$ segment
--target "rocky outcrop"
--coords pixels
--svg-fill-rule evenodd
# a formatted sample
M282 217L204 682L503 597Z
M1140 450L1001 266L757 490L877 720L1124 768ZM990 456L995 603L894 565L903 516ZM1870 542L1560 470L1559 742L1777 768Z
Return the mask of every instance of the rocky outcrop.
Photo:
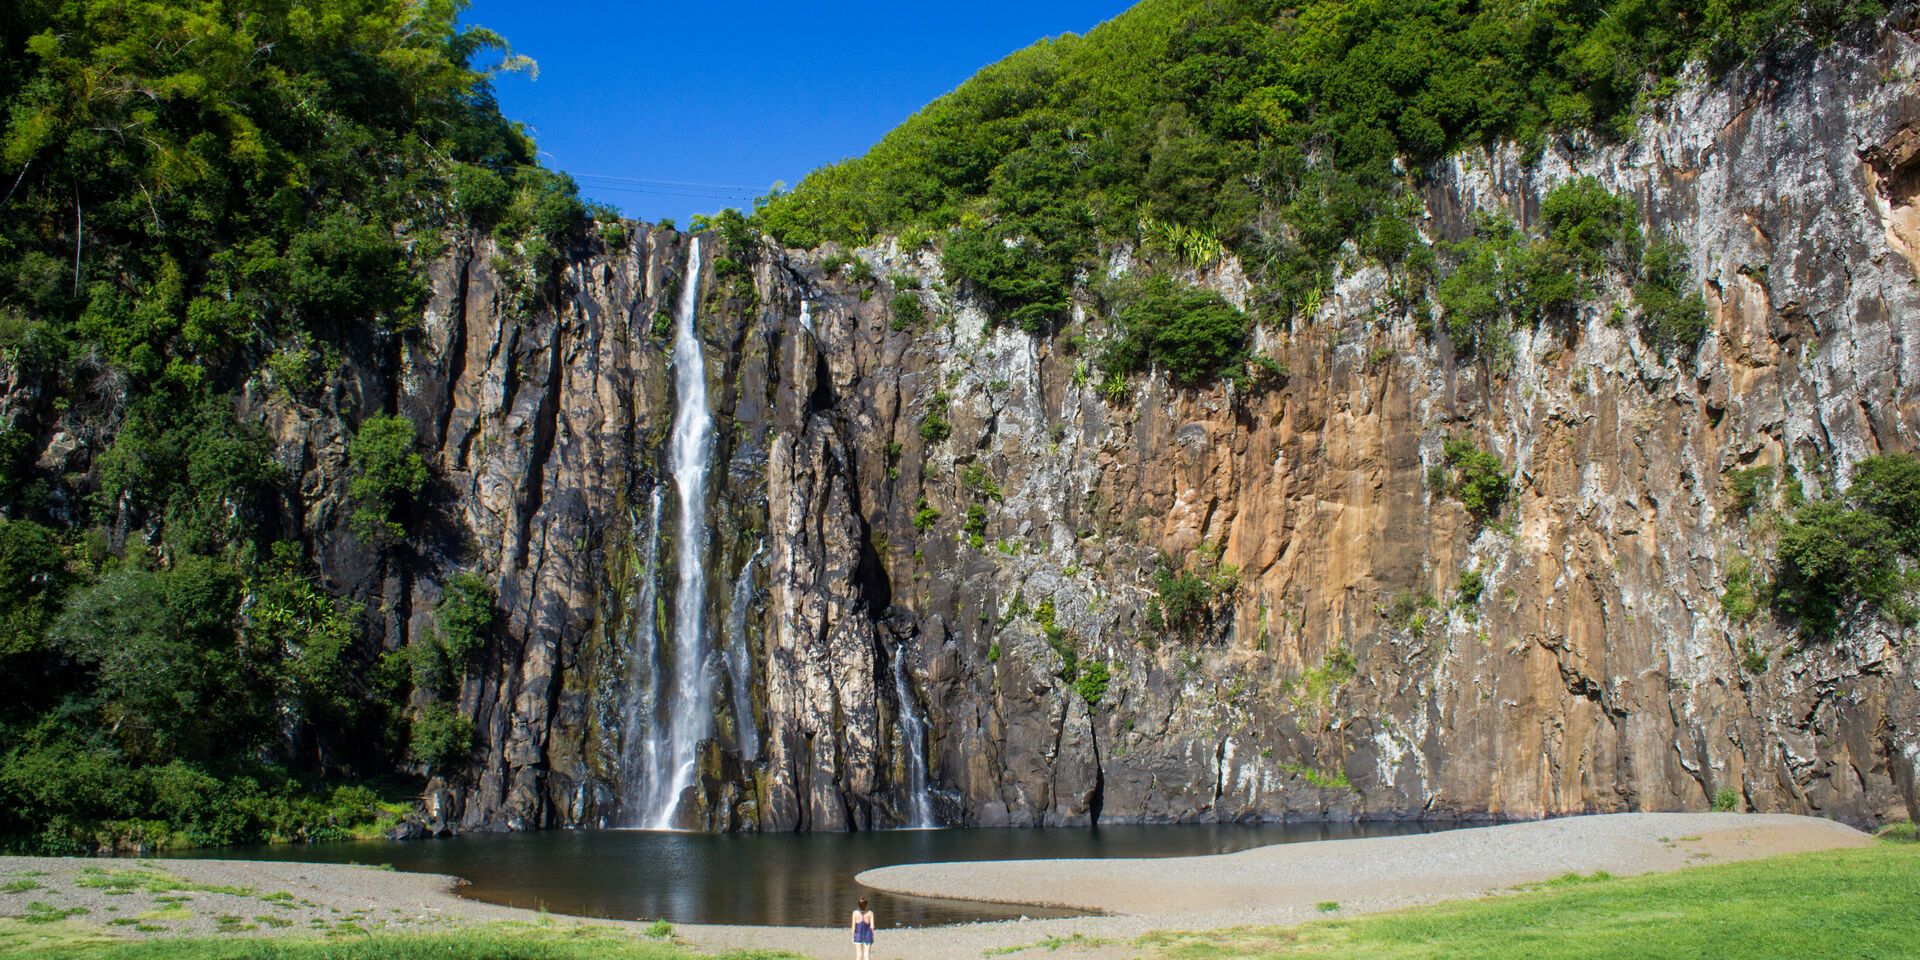
M470 569L494 583L504 617L485 662L469 668L459 703L481 732L471 769L435 780L425 823L469 829L619 822L634 638L671 627L670 515L657 509L674 400L660 318L683 283L697 283L716 440L705 560L711 648L744 642L745 696L714 683L714 724L684 823L712 829L861 829L905 822L902 707L927 718L935 808L946 822L987 825L1304 818L1524 818L1576 812L1704 809L1718 796L1761 811L1819 812L1859 823L1913 813L1920 729L1917 659L1899 627L1880 623L1809 645L1769 619L1732 620L1718 602L1737 560L1766 553L1768 525L1730 512L1726 475L1761 464L1815 496L1871 454L1917 446L1920 228L1920 49L1893 28L1873 47L1835 47L1718 83L1692 82L1625 144L1562 142L1531 158L1508 146L1458 155L1425 177L1423 232L1434 242L1465 237L1478 210L1532 222L1552 184L1591 174L1687 245L1713 324L1697 354L1665 357L1634 334L1630 293L1615 282L1566 322L1513 333L1510 363L1461 358L1380 267L1351 263L1309 321L1256 333L1256 347L1289 373L1256 389L1178 389L1156 374L1117 399L1095 385L1083 341L1106 330L1086 305L1051 339L999 327L964 291L942 289L937 254L888 244L853 252L886 280L860 282L826 270L827 251L732 248L688 278L684 236L661 229L579 238L551 286L534 288L486 237L459 237L432 270L432 302L417 333L363 345L321 389L301 396L257 376L244 401L276 436L292 513L334 589L366 602L374 642L390 651L428 630L442 583ZM414 422L435 476L402 544L379 551L348 533L346 439L360 418L385 409ZM1506 512L1484 523L1428 482L1450 437L1493 451L1515 476ZM1154 578L1169 559L1211 579L1205 613L1169 629ZM1244 303L1247 274L1231 258L1187 276ZM899 330L888 304L916 287L934 320ZM898 703L891 669L904 656L913 705ZM1143 252L1118 249L1110 270L1140 269ZM1483 585L1476 600L1458 589L1470 570Z
M944 296L952 322L928 331L890 331L879 304L830 290L819 342L838 422L860 425L852 469L890 595L935 725L935 772L950 818L980 824L1289 817L1528 817L1590 811L1704 808L1713 801L1874 821L1910 807L1919 705L1897 628L1867 627L1832 643L1803 644L1779 623L1732 621L1717 602L1736 559L1765 552L1767 526L1731 515L1725 481L1731 470L1772 464L1814 496L1870 454L1914 447L1913 372L1905 347L1920 331L1920 298L1907 242L1916 108L1914 42L1897 30L1868 51L1839 48L1720 85L1693 84L1626 145L1561 144L1530 160L1510 147L1458 156L1430 175L1423 230L1435 241L1463 238L1476 211L1503 211L1527 225L1552 184L1590 174L1643 209L1648 227L1686 242L1715 328L1694 356L1663 358L1614 313L1632 298L1616 284L1565 325L1515 332L1510 366L1461 361L1388 292L1393 277L1355 266L1308 325L1261 335L1291 376L1268 392L1181 391L1154 377L1117 405L1094 390L1067 333L1048 341L996 327L965 297ZM1150 625L1157 559L1207 553L1238 569L1238 591L1200 635L1182 638ZM1495 451L1516 477L1503 521L1484 525L1426 482L1450 436ZM934 255L890 246L858 252L880 272L938 281ZM1112 670L1096 703L1072 682L1067 656ZM1233 298L1245 283L1231 261L1198 277ZM952 437L929 444L916 428L934 407L951 421ZM1457 603L1462 572L1480 573L1480 601ZM970 506L985 511L978 545L959 526ZM924 533L912 523L923 503L942 516ZM1027 612L1051 599L1053 625ZM1100 333L1092 316L1068 333Z

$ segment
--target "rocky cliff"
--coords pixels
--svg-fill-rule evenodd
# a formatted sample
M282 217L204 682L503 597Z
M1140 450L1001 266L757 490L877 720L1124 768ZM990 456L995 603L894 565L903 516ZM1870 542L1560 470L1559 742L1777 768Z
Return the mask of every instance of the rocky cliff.
M670 626L660 541L683 535L659 511L675 361L660 323L682 283L700 284L699 326L717 431L705 548L710 648L742 650L745 690L713 671L713 730L683 822L715 829L845 829L904 823L908 777L903 712L926 718L929 778L941 820L981 825L1290 818L1510 818L1596 811L1702 809L1714 801L1870 822L1916 809L1920 660L1893 624L1806 644L1770 619L1732 620L1718 601L1737 562L1766 553L1769 524L1732 511L1726 477L1754 465L1778 468L1773 489L1843 487L1861 458L1920 442L1920 212L1920 46L1897 28L1867 50L1836 47L1715 82L1692 81L1624 143L1557 142L1536 157L1504 145L1457 156L1422 179L1421 232L1436 243L1465 237L1478 210L1532 223L1553 184L1591 174L1687 246L1713 325L1696 354L1664 357L1618 320L1632 299L1614 282L1572 320L1513 333L1510 361L1459 357L1385 270L1354 260L1308 322L1256 332L1256 349L1288 372L1255 388L1180 389L1156 374L1112 396L1090 378L1083 341L1106 322L1082 303L1069 330L1047 339L997 325L965 292L941 288L938 254L893 243L853 252L879 279L861 282L822 263L835 253L738 242L689 277L685 237L660 229L579 240L549 297L530 307L487 239L464 239L438 261L424 326L340 380L318 408L252 392L300 483L299 510L331 583L368 603L388 649L426 628L442 582L468 568L494 582L506 623L460 700L481 731L471 770L435 781L431 814L464 829L620 822L624 697L632 696L635 637ZM344 531L346 409L397 409L425 436L436 480L407 544L377 553ZM1485 522L1428 482L1451 437L1494 452L1514 477L1506 511ZM1166 558L1199 574L1206 594L1176 627L1154 582ZM1250 285L1231 257L1186 274L1242 303ZM895 322L898 292L921 302L927 323ZM1146 251L1111 250L1110 274L1139 270Z

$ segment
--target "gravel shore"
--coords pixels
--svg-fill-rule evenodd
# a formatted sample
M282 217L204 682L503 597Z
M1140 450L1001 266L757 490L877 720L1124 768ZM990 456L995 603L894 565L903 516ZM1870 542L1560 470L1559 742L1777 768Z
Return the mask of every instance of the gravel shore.
M1066 906L1106 915L880 931L874 960L978 960L989 950L1004 951L1056 939L1127 940L1154 929L1204 929L1354 915L1492 893L1570 873L1625 875L1871 843L1867 835L1831 821L1798 816L1721 814L1618 814L1522 823L1421 835L1283 844L1218 856L1127 860L1014 861L902 865L866 871L859 882L898 894ZM456 878L343 865L223 860L119 860L0 857L0 916L70 910L69 922L126 937L229 936L424 931L498 922L582 924L643 934L645 923L558 917L461 898ZM697 950L778 949L830 960L848 956L845 930L816 928L677 925L674 937ZM1096 945L1074 953L1094 958L1127 950Z

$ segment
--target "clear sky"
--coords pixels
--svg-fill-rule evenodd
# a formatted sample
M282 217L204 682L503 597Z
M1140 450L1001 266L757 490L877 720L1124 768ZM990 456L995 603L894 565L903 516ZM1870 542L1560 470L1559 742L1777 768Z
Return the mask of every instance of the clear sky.
M731 205L746 209L777 180L792 185L814 167L863 152L900 121L986 65L1043 37L1086 30L1131 6L1131 0L1013 0L775 3L710 0L685 3L629 2L582 3L474 0L463 21L493 29L539 65L537 80L508 75L495 81L504 114L531 127L547 166L575 174L585 198L604 201L639 219L675 218L683 227L690 216Z

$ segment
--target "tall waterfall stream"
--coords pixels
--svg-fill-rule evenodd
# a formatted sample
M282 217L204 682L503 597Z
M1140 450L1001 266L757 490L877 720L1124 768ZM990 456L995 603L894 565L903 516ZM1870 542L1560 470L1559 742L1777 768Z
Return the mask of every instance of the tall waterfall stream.
M624 681L621 687L617 825L665 832L694 826L685 806L698 778L702 742L713 735L714 709L731 707L740 759L752 763L763 753L752 700L754 662L747 634L754 589L753 570L767 544L757 544L736 575L725 612L724 635L717 647L708 641L708 561L711 543L707 496L715 442L704 352L698 329L702 241L693 237L673 319L673 413L667 464L678 512L672 525L673 584L667 584L661 556L665 482L653 486L644 531L635 515L636 578L624 641ZM936 828L927 754L928 726L911 686L902 648L892 650L892 677L899 709L897 736L902 766L901 825L917 829ZM812 333L812 302L801 300L798 324ZM661 627L662 598L671 609L667 630Z

